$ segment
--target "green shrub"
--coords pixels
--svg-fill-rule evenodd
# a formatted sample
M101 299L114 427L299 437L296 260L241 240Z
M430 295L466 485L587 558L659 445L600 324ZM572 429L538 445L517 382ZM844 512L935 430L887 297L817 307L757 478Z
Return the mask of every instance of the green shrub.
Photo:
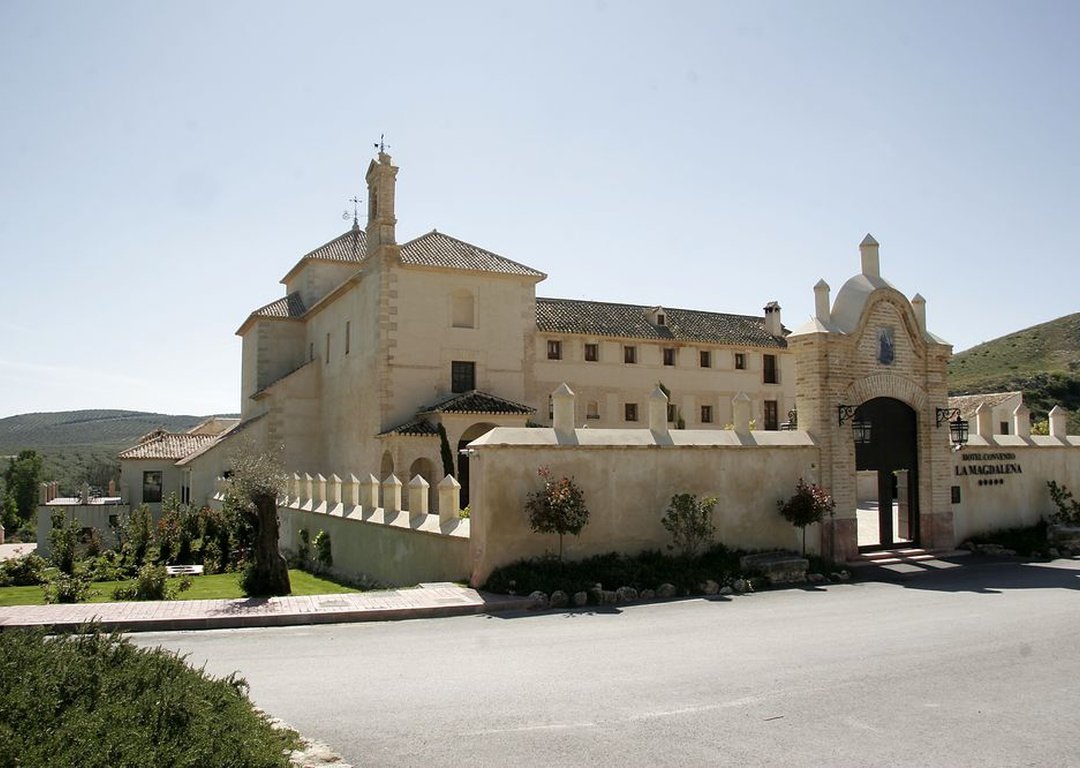
M676 586L680 594L696 594L701 584L710 579L722 584L731 582L743 575L740 570L740 553L729 549L722 544L716 544L695 557L674 557L651 549L634 555L613 553L595 556L578 561L563 561L551 556L524 560L496 569L483 587L486 591L505 594L528 594L536 590L547 592L562 590L570 594L588 590L600 582L606 590L629 586L638 589L655 589L665 582Z
M588 522L589 512L585 503L583 491L574 483L573 478L563 477L554 481L548 467L541 467L537 471L543 482L543 487L539 490L528 494L525 507L532 530L541 533L556 533L559 537L559 560L563 551L563 538L565 534L578 535Z
M115 550L108 549L97 556L83 561L82 566L86 574L94 582L106 581L115 581L130 578L134 575L134 571Z
M1051 480L1046 483L1052 500L1059 510L1051 514L1050 521L1055 524L1072 525L1080 525L1080 503L1075 500L1071 492L1063 485L1059 486L1055 481Z
M694 557L702 546L706 546L711 542L715 529L712 520L712 512L717 502L717 497L706 497L700 500L696 495L684 493L672 496L671 501L661 522L665 529L672 535L673 543L669 548L678 548L684 557Z
M304 570L309 569L310 549L310 534L308 528L300 528L298 531L297 556L297 567Z
M283 751L297 747L296 733L274 730L247 698L247 683L234 675L218 679L188 666L181 657L159 648L143 650L121 636L92 628L88 633L50 638L41 630L13 629L0 633L0 670L18 670L18 674L5 675L5 690L0 702L0 765L16 765L24 768L146 766L244 768L284 768L288 763Z
M81 529L80 525L76 519L67 519L66 511L61 509L52 512L50 517L51 523L51 528L48 535L51 562L62 572L69 575L73 574Z
M797 484L795 493L788 500L778 500L777 505L781 515L794 526L802 529L802 552L805 556L805 547L806 527L811 524L821 522L826 514L830 513L835 507L835 502L826 490L822 486L812 483L807 485L801 477Z
M313 544L315 552L315 558L320 570L329 569L333 563L330 535L321 529L316 535Z
M113 591L112 596L114 600L123 601L154 601L175 599L179 593L185 591L190 588L192 581L191 577L186 575L173 585L169 583L166 567L162 565L154 565L148 564L139 569L137 576L132 583L119 585Z
M90 578L82 574L69 574L61 572L43 586L46 603L78 603L88 601L92 593Z
M47 565L46 560L32 552L21 557L0 563L0 586L29 586L43 584L47 581L45 571Z
M152 515L147 504L141 504L124 516L119 527L118 535L120 539L122 551L135 567L143 566L154 543L154 528Z

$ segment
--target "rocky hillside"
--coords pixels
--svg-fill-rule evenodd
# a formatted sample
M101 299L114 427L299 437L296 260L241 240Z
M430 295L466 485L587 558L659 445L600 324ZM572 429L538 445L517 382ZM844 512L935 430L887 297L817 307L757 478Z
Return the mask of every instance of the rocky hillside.
M950 394L971 394L983 392L1020 390L1024 392L1024 399L1036 419L1044 419L1050 408L1059 403L1070 412L1070 433L1080 433L1080 312L1013 333L955 354L950 364Z

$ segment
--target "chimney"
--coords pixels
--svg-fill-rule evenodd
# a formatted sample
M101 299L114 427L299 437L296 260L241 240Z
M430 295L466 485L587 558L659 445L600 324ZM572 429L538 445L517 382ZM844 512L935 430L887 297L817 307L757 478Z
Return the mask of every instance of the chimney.
M830 299L830 286L823 278L814 286L815 302L815 316L818 322L828 327L831 322Z
M861 258L861 268L862 274L869 277L880 278L879 251L879 243L868 233L859 246Z
M781 309L780 306L776 301L770 301L764 308L765 327L767 332L774 337L782 337Z

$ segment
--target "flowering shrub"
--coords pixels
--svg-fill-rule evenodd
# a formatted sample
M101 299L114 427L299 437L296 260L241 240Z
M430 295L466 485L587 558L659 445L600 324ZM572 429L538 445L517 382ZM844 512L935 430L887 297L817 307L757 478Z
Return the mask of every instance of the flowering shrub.
M573 478L563 477L554 481L548 467L539 467L538 474L543 481L543 486L540 490L529 493L525 506L532 530L541 533L555 533L559 535L559 558L562 558L563 536L568 533L577 536L588 522L589 513L585 504L583 491L574 483Z
M669 548L678 548L685 557L694 557L702 546L709 544L715 531L715 527L712 522L712 512L718 500L715 496L700 499L694 494L683 493L673 496L664 516L661 520L662 525L672 535L673 543Z
M805 544L806 528L809 524L820 522L826 514L835 509L835 502L829 493L821 486L813 483L807 484L801 477L797 484L796 491L788 500L778 500L777 504L781 515L796 527L801 528L803 533L802 552L805 556Z

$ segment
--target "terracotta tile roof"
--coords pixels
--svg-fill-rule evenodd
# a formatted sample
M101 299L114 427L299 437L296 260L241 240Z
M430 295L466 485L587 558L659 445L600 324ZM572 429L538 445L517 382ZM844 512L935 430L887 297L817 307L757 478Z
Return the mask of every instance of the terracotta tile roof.
M784 348L788 345L784 339L772 336L765 329L763 317L710 312L580 300L544 298L537 297L536 301L537 329L543 332L661 340L665 339L761 347ZM665 325L659 325L651 321L650 313L661 308L665 316Z
M366 257L366 232L356 225L341 235L322 245L301 257L301 261L312 259L344 262L359 263Z
M533 413L536 409L481 391L474 390L455 395L426 409L421 410L421 413L515 414L527 415Z
M302 317L307 310L298 292L294 292L287 295L253 311L250 316L290 319L296 319Z
M428 419L422 416L417 416L409 421L390 430L380 433L380 436L389 435L393 434L407 436L421 436L423 437L434 436L438 434L437 427L431 423Z
M152 459L179 460L205 448L219 439L219 435L213 435L167 432L163 428L144 435L136 445L117 454L119 459Z
M996 407L1013 398L1020 397L1022 403L1022 392L1018 391L1002 392L954 396L948 397L948 404L950 408L960 408L961 417L966 420L971 420L975 418L975 411L982 403L986 403L990 408Z
M468 270L540 277L546 277L541 272L478 247L433 230L433 231L409 241L400 247L402 264L441 267Z

